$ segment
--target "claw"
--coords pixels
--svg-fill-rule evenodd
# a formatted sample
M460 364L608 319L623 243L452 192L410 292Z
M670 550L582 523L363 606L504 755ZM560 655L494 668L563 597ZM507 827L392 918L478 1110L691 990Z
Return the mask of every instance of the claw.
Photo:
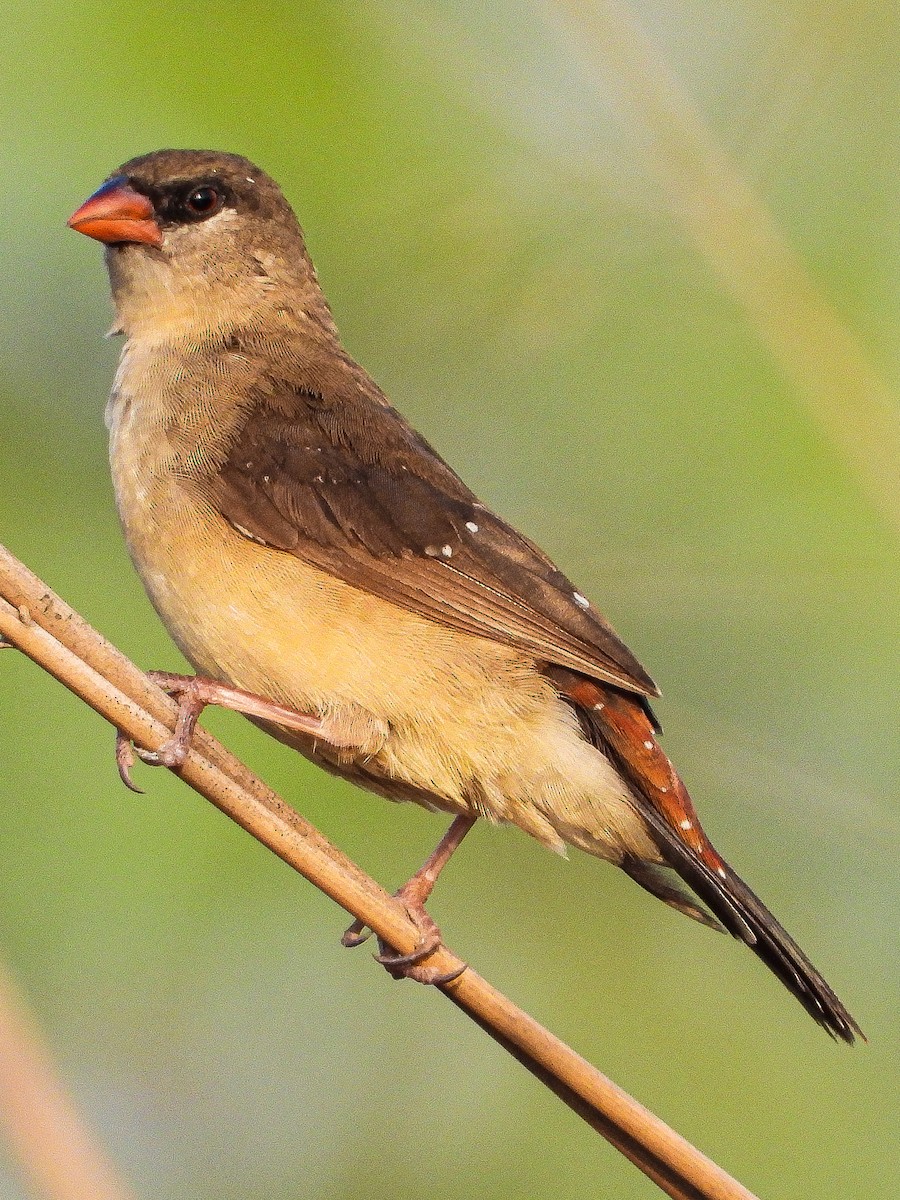
M395 980L409 978L425 985L435 986L449 983L458 978L468 968L466 963L445 973L420 964L426 959L440 949L443 944L440 929L422 906L400 889L396 896L406 901L407 911L419 930L420 938L412 952L401 954L396 952L379 937L379 953L373 956L375 961L384 967ZM341 939L342 946L353 948L361 944L371 936L371 930L367 929L361 921L356 920L345 932Z
M468 963L462 963L459 967L446 972L439 972L432 968L414 966L408 969L403 977L408 977L426 986L438 986L450 983L459 978L468 968Z
M135 761L135 748L129 738L121 731L117 730L116 737L115 754L116 764L120 778L125 786L130 790L138 794L144 794L144 790L135 784L131 776L131 772Z
M442 944L439 931L436 936L420 941L412 951L405 954L401 954L382 948L379 953L373 956L374 960L389 969L392 974L396 969L402 975L402 968L416 965L439 949Z
M439 928L421 907L419 911L408 913L419 927L421 937L414 949L407 954L397 954L379 938L378 945L379 953L372 957L381 964L392 979L414 979L416 983L432 986L457 980L468 966L468 961L450 971L437 971L432 967L421 966L423 960L428 958L444 945Z
M172 769L177 769L183 765L190 749L190 738L183 740L180 736L176 735L166 741L158 751L151 751L135 745L134 750L141 761L150 766L163 766Z
M346 948L355 948L363 943L371 937L372 931L365 926L361 921L357 920L350 925L341 937L341 944Z

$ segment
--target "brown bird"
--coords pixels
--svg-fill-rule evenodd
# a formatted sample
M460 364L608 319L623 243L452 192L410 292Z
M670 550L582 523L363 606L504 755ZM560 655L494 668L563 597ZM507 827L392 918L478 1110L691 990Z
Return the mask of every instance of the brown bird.
M828 1033L851 1042L860 1028L799 947L710 844L679 775L660 747L649 698L659 695L654 683L600 614L539 548L488 509L395 409L342 345L293 212L275 182L247 159L217 152L165 150L125 162L70 219L70 227L104 242L123 351L107 409L114 488L129 550L152 601L181 650L203 678L196 684L166 680L183 699L179 733L157 758L170 765L181 761L202 704L215 701L238 709L327 769L380 794L452 813L456 819L434 855L401 892L423 935L414 956L382 956L393 970L434 982L422 960L436 947L436 930L422 907L440 869L477 817L515 824L554 851L571 845L618 865L651 894L699 921L724 928L751 947Z

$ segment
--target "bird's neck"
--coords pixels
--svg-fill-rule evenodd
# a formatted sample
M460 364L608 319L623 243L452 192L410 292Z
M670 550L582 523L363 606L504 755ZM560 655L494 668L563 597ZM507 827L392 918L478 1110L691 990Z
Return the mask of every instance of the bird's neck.
M204 262L192 270L168 253L146 253L142 247L112 247L106 256L116 313L115 332L122 333L130 342L195 348L225 344L239 329L278 329L285 326L312 326L329 336L337 337L333 321L312 269L301 265L290 279L284 278L284 260L276 259L268 263L265 255L250 256L229 271L226 263Z

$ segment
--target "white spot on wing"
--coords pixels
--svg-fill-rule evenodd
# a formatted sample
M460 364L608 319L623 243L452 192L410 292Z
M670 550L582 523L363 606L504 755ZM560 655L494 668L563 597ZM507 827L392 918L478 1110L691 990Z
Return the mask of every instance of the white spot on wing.
M473 534L479 532L479 525L471 520L466 523L466 529Z
M645 748L649 750L653 749L654 745L653 740L645 740L643 744Z
M446 544L441 547L441 555L448 559L452 557L453 551L451 545Z
M585 609L590 607L589 601L579 592L573 592L573 598L576 604Z
M687 830L692 828L692 821L686 818L680 822L680 829Z
M267 544L263 539L253 533L245 527L236 522L229 522L235 530L237 532L242 536L254 542L264 546Z

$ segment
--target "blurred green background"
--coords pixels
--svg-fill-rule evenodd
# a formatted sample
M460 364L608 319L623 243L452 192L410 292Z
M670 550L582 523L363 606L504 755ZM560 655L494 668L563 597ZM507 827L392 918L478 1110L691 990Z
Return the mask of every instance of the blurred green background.
M11 0L0 55L3 319L0 328L0 539L143 666L179 670L180 661L130 570L113 511L101 415L119 346L101 339L110 311L99 247L64 230L65 218L121 160L166 145L243 152L276 176L295 205L348 347L480 494L542 544L604 610L662 685L666 747L685 775L711 837L808 950L869 1035L869 1047L834 1046L749 952L662 907L609 867L576 854L566 864L513 830L477 829L439 887L433 908L451 947L763 1197L895 1197L898 1189L898 638L897 536L751 321L688 238L604 55L554 3L467 2L27 4ZM85 1112L138 1195L156 1200L405 1197L651 1197L657 1190L435 993L390 981L367 956L339 949L345 914L167 774L138 768L146 797L129 795L115 777L111 730L37 669L12 652L0 659L0 935L7 955ZM896 5L792 0L646 0L630 10L888 388L900 391ZM329 836L389 887L401 882L441 834L444 819L368 796L323 775L231 714L210 713L205 722ZM0 1166L0 1198L25 1196L14 1162Z

